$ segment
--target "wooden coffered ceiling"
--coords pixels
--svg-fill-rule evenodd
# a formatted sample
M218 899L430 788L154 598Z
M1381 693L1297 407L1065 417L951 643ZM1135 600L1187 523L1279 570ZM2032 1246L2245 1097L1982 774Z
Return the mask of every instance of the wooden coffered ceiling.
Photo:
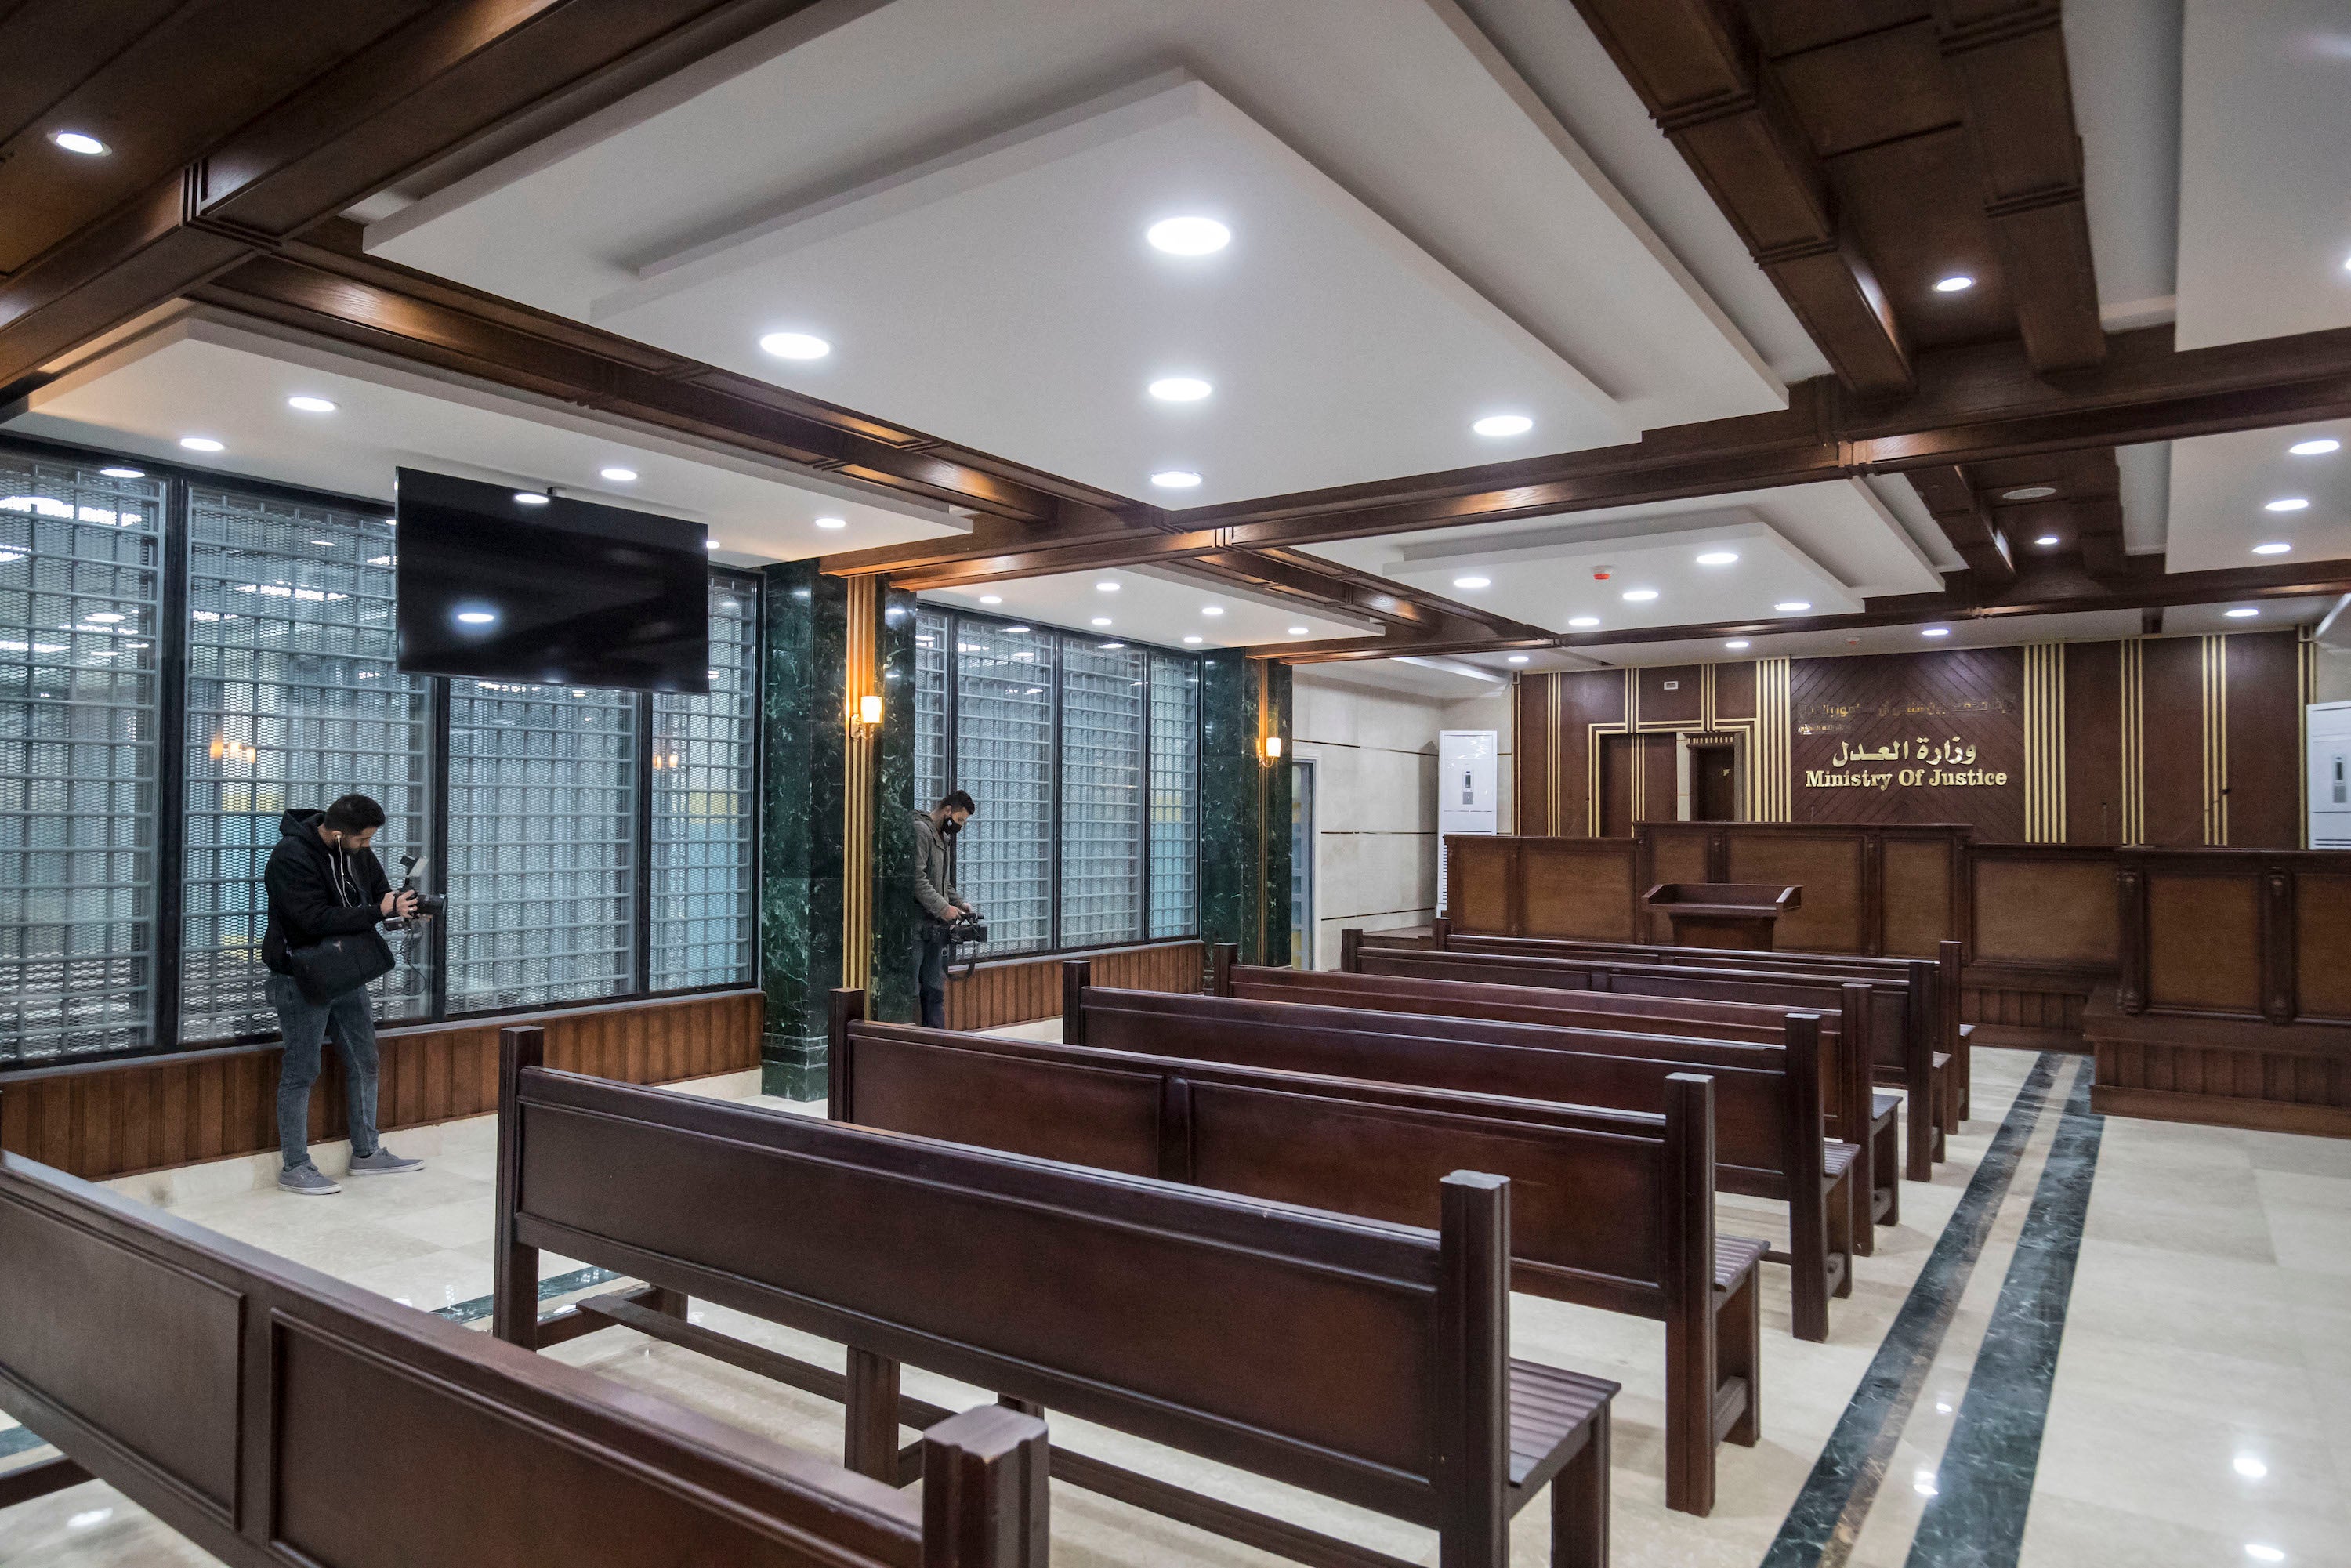
M932 587L1160 561L1382 622L1384 636L1282 653L1337 658L1579 643L1301 552L1314 542L1873 475L1904 475L1965 565L1938 592L1872 601L1859 622L2011 613L2351 589L2351 561L2165 575L2160 557L2125 553L2116 446L2351 414L2351 329L2178 353L2168 328L2102 330L2058 0L1574 0L1575 8L1823 352L1834 374L1792 387L1787 411L1656 430L1629 444L1174 512L934 437L362 255L343 212L390 187L447 184L793 16L810 0L354 0L329 10L271 0L24 0L0 19L0 407L66 352L176 297L952 505L974 514L969 536L826 559L827 569ZM41 144L53 131L83 121L115 128L110 158L67 168Z

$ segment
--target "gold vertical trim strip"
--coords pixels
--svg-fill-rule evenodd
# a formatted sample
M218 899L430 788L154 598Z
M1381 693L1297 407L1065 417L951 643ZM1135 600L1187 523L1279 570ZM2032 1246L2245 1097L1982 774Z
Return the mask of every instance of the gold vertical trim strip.
M859 723L859 698L880 688L875 676L879 578L872 576L851 577L847 584L844 689L842 694L844 729L842 985L854 988L867 988L871 983L873 927L872 904L874 846L873 736Z
M2126 845L2145 842L2144 697L2144 639L2135 638L2120 642L2120 704L2119 727L2121 758L2121 841Z
M2296 770L2299 831L2304 850L2312 847L2309 837L2310 817L2309 783L2308 709L2315 701L2317 644L2306 634L2298 637L2296 666L2297 683L2297 724L2299 765Z
M2024 719L2026 815L2025 834L2027 842L2063 843L2066 836L2064 713L2064 649L2063 643L2028 644L2024 649Z
M2224 634L2205 634L2199 637L2200 713L2202 778L2202 842L2208 846L2225 846L2230 837L2227 812L2227 640Z
M1564 809L1565 777L1562 751L1564 732L1563 709L1565 682L1562 674L1556 672L1545 677L1549 684L1546 763L1547 808L1545 832L1551 836L1567 836Z
M1791 660L1782 657L1756 660L1758 718L1750 794L1753 819L1760 821L1786 821L1791 820L1792 803Z

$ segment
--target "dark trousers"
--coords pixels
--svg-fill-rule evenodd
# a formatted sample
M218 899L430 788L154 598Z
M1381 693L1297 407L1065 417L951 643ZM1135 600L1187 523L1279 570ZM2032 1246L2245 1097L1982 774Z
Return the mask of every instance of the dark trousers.
M369 990L362 986L324 1005L310 1003L291 976L271 973L264 991L279 1016L284 1047L276 1106L284 1166L291 1170L309 1161L307 1141L308 1107L312 1088L321 1069L323 1042L330 1026L343 1062L350 1146L354 1157L369 1155L378 1149L376 1123L379 1059Z
M946 1027L945 1004L948 966L953 946L946 924L925 917L921 929L918 980L921 1026L938 1030Z

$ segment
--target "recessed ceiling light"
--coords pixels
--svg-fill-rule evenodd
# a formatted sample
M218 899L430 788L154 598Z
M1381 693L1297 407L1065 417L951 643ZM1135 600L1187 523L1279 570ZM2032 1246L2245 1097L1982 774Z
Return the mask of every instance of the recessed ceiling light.
M1204 638L1197 634L1187 634L1181 640L1187 644L1197 644L1203 642Z
M1497 414L1482 417L1474 422L1471 428L1479 435L1490 438L1510 437L1524 434L1532 429L1533 422L1531 417L1520 414Z
M1744 650L1750 645L1749 640L1740 639L1726 641L1725 647L1731 650Z
M2232 1467L2238 1474L2251 1479L2261 1479L2268 1475L2267 1465L2254 1455L2241 1454L2235 1457Z
M1095 585L1097 591L1102 592L1116 592L1121 591L1121 585L1118 581L1112 580L1099 580Z
M2241 607L2230 610L2224 612L2227 618L2237 619L2252 618L2257 616L2258 609L2251 607Z
M180 439L179 445L187 450L202 453L219 453L225 450L225 444L215 439L199 436L187 436Z
M1304 626L1293 626L1287 629L1287 634L1293 636L1303 636L1309 634L1309 628Z
M543 506L549 504L550 497L541 493L528 491L515 492L512 498L517 503L528 506Z
M759 339L759 347L770 355L790 361L806 361L822 359L831 352L831 345L824 340L809 333L786 331L768 334Z
M1146 228L1146 241L1155 248L1171 255L1189 256L1206 256L1223 249L1231 240L1231 232L1226 225L1207 217L1189 215L1163 219Z
M1945 627L1929 627L1922 629L1920 635L1928 638L1940 638L1949 635L1949 629Z
M2314 438L2294 444L2288 448L2290 455L2307 456L2331 454L2340 449L2341 441L2332 438Z
M1508 663L1514 664L1523 664L1529 662L1529 655L1523 654L1512 654L1508 656Z
M1202 482L1201 476L1195 472L1181 470L1167 470L1153 474L1150 478L1152 484L1164 488L1189 488L1197 486Z
M1646 589L1635 589L1625 591L1622 596L1625 601L1629 602L1643 603L1656 601L1659 596L1657 591Z
M2252 553L2262 556L2273 556L2287 553L2291 550L2291 543L2283 541L2273 541L2261 544L2252 548Z
M1005 626L1004 631L1008 634L1027 633L1032 629L1025 624ZM1014 654L1017 659L1029 659L1033 657L1032 653L1024 652Z
M2273 513L2289 513L2306 509L2311 503L2304 497L2284 497L2267 502L2264 507L2265 510Z
M715 538L705 538L705 549L714 552L719 550L722 547L720 542Z
M820 517L814 519L814 525L821 529L835 530L843 528L847 526L845 518L834 517Z
M2001 493L2001 499L2015 501L2023 501L2043 498L2056 494L2055 486L2045 485L2031 485L2010 489Z
M1483 576L1471 575L1456 578L1452 585L1458 589L1469 590L1484 589L1490 586L1490 580Z
M337 411L337 404L330 400L308 395L293 395L287 399L287 405L295 411L312 413L329 413Z
M622 466L608 466L600 470L601 476L605 480L616 483L634 483L639 477L637 471Z
M111 150L105 142L86 133L73 131L62 131L51 133L51 141L62 150L84 156L99 156L108 154Z
M1125 645L1123 642L1108 641L1099 644L1101 649L1106 651L1113 651L1123 649Z
M1809 611L1813 608L1810 601L1792 601L1777 602L1773 607L1776 612L1783 613L1797 613Z
M1963 292L1972 287L1976 281L1970 275L1954 274L1939 279L1932 286L1937 292L1952 294Z
M1600 626L1600 618L1590 616L1571 617L1567 623L1573 629L1586 629Z
M1201 614L1209 617L1220 616L1226 612L1223 607L1216 605L1208 605L1202 608Z
M1111 617L1095 617L1091 619L1091 624L1099 627L1105 627L1113 623Z
M1718 550L1702 553L1696 557L1697 563L1703 566L1722 566L1735 563L1740 558L1736 551Z
M2269 1563L2283 1563L2286 1555L2283 1550L2270 1545L2260 1543L2248 1543L2245 1547L2245 1554L2255 1561ZM2346 267L2351 267L2351 263L2346 263Z
M108 477L119 479L134 479L145 477L144 471L136 468L119 466L110 466L99 470L101 475Z
M1163 401L1182 402L1204 400L1211 394L1213 388L1207 381L1188 377L1167 377L1150 382L1147 389L1151 396Z
M998 605L1002 603L1001 595L988 594L979 596L979 602L985 605Z
M2056 546L2061 542L2059 536L2053 535L2044 535L2037 538L2033 541L2035 545L2043 548L2049 548Z
M461 623L470 625L486 625L494 622L497 618L496 612L481 610L457 612L455 618Z

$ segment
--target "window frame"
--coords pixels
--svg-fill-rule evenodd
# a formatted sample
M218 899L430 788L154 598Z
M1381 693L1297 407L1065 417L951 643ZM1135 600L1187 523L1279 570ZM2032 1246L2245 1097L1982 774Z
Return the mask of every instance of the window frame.
M1145 657L1136 856L1140 888L1138 933L1134 938L1071 946L1064 943L1063 788L1064 688L1067 675L1066 645L1072 643L1099 643L1104 639L1046 622L965 610L951 604L919 602L917 612L943 617L947 629L941 715L943 794L963 787L956 745L960 678L959 626L966 622L1027 629L1056 639L1050 709L1052 736L1050 774L1046 789L1051 887L1049 946L982 956L983 966L1199 940L1200 905L1197 873L1203 715L1202 659L1197 652L1127 638L1112 638ZM1153 851L1152 766L1160 735L1151 691L1151 670L1160 657L1186 662L1191 667L1192 734L1190 769L1195 874L1187 930L1179 935L1152 936ZM916 801L917 810L935 802Z
M199 468L133 453L7 434L0 435L0 450L29 460L86 466L134 465L162 485L161 574L156 635L156 815L153 841L155 923L148 1039L145 1046L0 1061L0 1083L15 1072L240 1048L276 1040L276 1030L191 1040L183 1034L187 791L185 751L189 710L193 491L220 490L296 506L387 514L391 502L269 481L226 469ZM406 1028L496 1017L521 1017L629 1002L757 988L764 958L757 898L764 870L765 747L753 745L749 803L753 901L749 974L744 979L661 990L647 989L652 972L653 693L637 692L636 706L632 977L629 989L604 996L521 1007L455 1011L447 1007L447 922L432 922L427 949L426 1009L421 1014L379 1019L379 1029ZM432 716L425 756L432 858L426 881L433 891L446 891L450 757L450 680L425 676L430 688ZM750 699L754 715L765 712L767 583L760 573L713 565L710 577L737 588L749 600L756 633Z

